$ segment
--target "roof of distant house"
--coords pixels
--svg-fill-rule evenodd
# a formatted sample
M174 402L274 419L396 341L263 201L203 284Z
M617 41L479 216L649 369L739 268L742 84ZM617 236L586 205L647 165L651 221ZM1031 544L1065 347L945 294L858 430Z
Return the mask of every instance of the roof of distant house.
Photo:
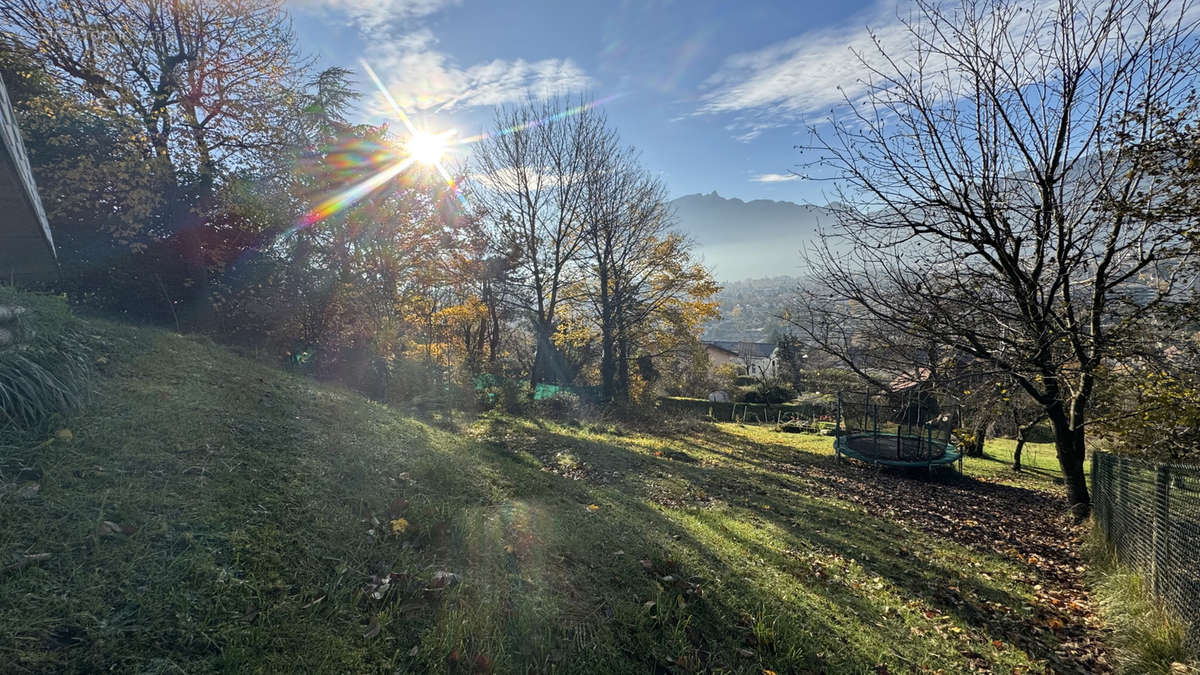
M772 355L776 348L776 344L772 343L737 341L715 341L703 341L703 344L728 352L735 355L753 358L768 358Z
M922 367L916 369L915 373L903 372L890 382L889 388L893 391L899 391L913 387L922 383L928 380L932 373L930 369Z

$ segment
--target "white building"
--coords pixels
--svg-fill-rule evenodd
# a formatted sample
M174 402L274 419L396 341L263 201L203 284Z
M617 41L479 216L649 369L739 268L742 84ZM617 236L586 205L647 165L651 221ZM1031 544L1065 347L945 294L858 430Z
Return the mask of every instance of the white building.
M702 341L708 354L712 369L724 364L732 364L739 369L739 374L759 378L774 377L777 373L778 348L776 344L770 343L735 341L717 341Z

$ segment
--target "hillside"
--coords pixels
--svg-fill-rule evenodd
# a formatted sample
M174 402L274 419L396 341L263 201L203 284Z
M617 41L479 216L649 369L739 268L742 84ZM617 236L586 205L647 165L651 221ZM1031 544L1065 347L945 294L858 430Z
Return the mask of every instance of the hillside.
M705 326L703 339L758 342L775 342L782 335L796 333L796 329L781 317L785 312L794 309L797 291L802 280L796 277L780 276L776 277L725 282L716 297L721 316Z
M1018 479L995 459L972 460L965 479L921 482L833 462L828 437L778 434L766 429L679 421L653 432L600 424L440 413L416 416L236 356L206 339L92 321L98 375L89 407L43 438L7 435L0 458L0 552L12 562L0 572L0 662L14 672L475 672L763 672L897 672L918 667L959 672L988 663L1005 672L1052 669L1080 663L1103 671L1103 650L1084 629L1094 621L1080 586L1074 545L1057 534L1063 503L1040 468ZM1042 602L1050 590L1071 604Z
M697 250L719 281L729 281L787 275L801 276L803 263L799 252L817 236L818 228L832 223L832 215L826 208L783 201L760 200L744 201L734 198L725 198L714 192L682 196L672 201L680 230L691 236L697 243Z

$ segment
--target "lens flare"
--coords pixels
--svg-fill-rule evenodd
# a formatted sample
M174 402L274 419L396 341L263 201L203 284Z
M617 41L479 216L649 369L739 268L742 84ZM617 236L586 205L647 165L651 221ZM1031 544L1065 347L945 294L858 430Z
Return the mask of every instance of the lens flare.
M364 61L359 62L408 134L400 150L376 148L369 152L347 152L330 158L330 163L345 172L364 165L381 166L376 173L327 198L307 212L296 224L285 233L285 237L347 209L403 172L414 164L421 164L435 169L464 208L469 208L466 199L459 188L458 183L446 168L444 162L445 157L459 147L491 138L519 132L528 128L574 115L617 98L617 95L595 100L528 123L501 130L460 139L453 139L457 132L453 129L436 133L417 127L401 107L372 68ZM389 161L398 156L403 158Z
M290 232L308 227L332 215L348 208L401 173L417 160L411 156L396 162L341 192L323 201L308 212Z

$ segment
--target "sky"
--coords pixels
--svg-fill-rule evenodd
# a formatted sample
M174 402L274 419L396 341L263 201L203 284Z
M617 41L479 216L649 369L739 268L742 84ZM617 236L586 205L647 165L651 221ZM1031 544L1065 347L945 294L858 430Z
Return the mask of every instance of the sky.
M672 196L716 191L727 197L825 203L828 183L803 179L805 155L795 147L808 142L812 125L819 126L845 99L861 93L861 73L851 48L869 48L870 31L886 44L903 39L895 4L868 0L593 0L588 2L512 0L288 0L301 48L315 57L319 65L348 67L366 94L357 121L379 123L393 118L360 64L369 64L407 114L432 131L454 128L462 138L491 129L495 106L522 102L526 97L562 93L598 101L625 142L640 149L644 166L661 174Z

